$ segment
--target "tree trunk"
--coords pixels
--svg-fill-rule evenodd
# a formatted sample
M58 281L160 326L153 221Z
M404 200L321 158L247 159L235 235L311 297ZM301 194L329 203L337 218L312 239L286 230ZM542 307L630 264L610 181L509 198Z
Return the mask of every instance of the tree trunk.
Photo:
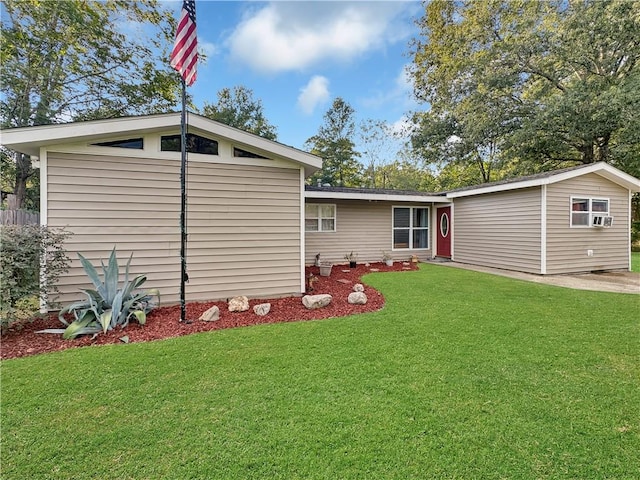
M610 137L610 134L605 135L605 136L597 138L596 147L595 161L599 162L601 161L605 162L608 161L609 154L609 150L608 146Z
M25 202L27 187L27 182L33 173L30 156L22 154L17 154L16 161L16 175L14 188L14 192L16 204L16 209L21 209Z
M581 159L582 163L587 164L594 163L594 146L593 142L584 142L578 150L580 151L581 155Z

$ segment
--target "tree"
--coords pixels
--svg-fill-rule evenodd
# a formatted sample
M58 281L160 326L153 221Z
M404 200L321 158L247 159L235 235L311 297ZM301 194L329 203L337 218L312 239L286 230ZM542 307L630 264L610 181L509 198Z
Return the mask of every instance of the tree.
M277 140L277 129L267 121L264 115L262 101L253 99L253 91L243 86L237 86L232 89L224 88L217 93L217 104L210 104L205 101L202 111L203 115L211 119L225 124L260 136L272 140Z
M319 129L318 134L309 138L305 143L310 152L323 158L323 166L321 171L314 174L311 180L314 183L318 181L336 186L360 186L362 180L361 171L362 166L357 159L361 154L355 150L355 144L353 140L355 133L354 109L341 98L337 97L334 101L331 108L323 115L324 123Z
M3 0L1 59L0 79L4 92L0 100L0 121L2 128L38 125L96 118L106 118L132 114L156 113L172 109L179 103L179 78L166 62L167 49L173 42L174 21L170 12L164 10L156 0L87 2L82 0L49 1L29 0ZM28 156L16 154L14 191L19 205L25 202L27 181L35 174ZM121 28L137 30L125 33Z
M491 170L515 160L526 167L522 170L531 172L581 163L605 161L627 168L628 160L637 149L639 128L640 86L638 61L640 57L640 11L635 2L622 0L591 0L576 2L557 0L538 2L523 0L471 0L464 2L432 0L420 21L421 38L414 40L412 74L417 98L430 103L430 112L416 116L415 146L430 156L431 161L444 165L452 161L466 165L474 163L481 167L484 182L491 180Z
M363 150L362 155L369 162L365 167L363 178L365 185L371 188L378 188L383 186L379 181L383 178L378 174L379 170L396 159L398 155L398 140L393 131L392 126L383 120L366 119L360 123L360 138Z

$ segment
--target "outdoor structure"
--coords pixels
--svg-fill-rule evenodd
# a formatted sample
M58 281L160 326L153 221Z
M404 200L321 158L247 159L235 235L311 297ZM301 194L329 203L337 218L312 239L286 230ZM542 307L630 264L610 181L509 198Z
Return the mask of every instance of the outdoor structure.
M71 270L61 280L62 302L83 297L79 290L90 286L77 256L80 252L95 264L108 257L114 245L123 264L133 252L131 273L148 275L147 287L160 289L162 303L176 303L179 298L180 272L180 114L157 115L11 129L2 132L2 145L37 158L41 179L41 223L54 227L64 227L74 235L65 243L73 264ZM194 114L188 114L188 162L187 267L189 279L186 290L187 301L221 299L233 296L270 297L300 294L305 290L304 265L304 179L321 167L321 159L301 151L224 125Z
M345 254L355 253L359 262L381 262L384 251L397 261L440 257L464 263L543 274L630 269L630 222L632 193L640 191L640 181L603 162L447 192L432 193L312 186L305 186L305 179L322 166L320 157L235 129L194 114L188 114L188 227L186 300L216 300L242 295L259 299L302 294L305 289L305 267L317 259L346 264ZM79 290L90 286L76 255L80 252L95 264L108 257L114 245L123 264L133 254L131 273L148 275L147 287L160 289L163 304L179 301L180 271L180 113L156 115L3 130L3 146L32 156L41 170L41 224L65 228L74 234L65 244L72 260L72 269L61 279L62 303L81 298Z

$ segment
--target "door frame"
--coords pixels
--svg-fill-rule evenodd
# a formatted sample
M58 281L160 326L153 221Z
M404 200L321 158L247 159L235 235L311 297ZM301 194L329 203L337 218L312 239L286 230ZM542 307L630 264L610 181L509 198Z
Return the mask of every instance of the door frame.
M436 208L436 232L435 257L447 258L451 259L453 255L453 224L452 220L453 204L438 206ZM443 237L441 227L442 226L441 219L441 210L443 215L447 215L448 227L447 235ZM439 246L440 240L447 241L448 243L448 254L444 255L439 251Z

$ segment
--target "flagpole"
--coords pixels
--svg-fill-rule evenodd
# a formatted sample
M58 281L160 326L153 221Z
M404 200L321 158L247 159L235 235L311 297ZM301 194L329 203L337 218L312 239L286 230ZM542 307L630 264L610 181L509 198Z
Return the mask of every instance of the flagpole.
M197 47L195 0L183 0L180 18L177 25L175 42L170 57L170 65L180 73L182 92L181 131L181 169L180 173L181 195L180 230L181 241L180 252L181 269L180 280L180 306L181 310L180 323L192 323L186 319L185 294L185 282L189 282L186 270L186 256L187 230L186 226L187 208L186 190L187 154L187 124L186 101L186 85L192 86L196 78L196 71L198 58Z
M181 311L180 322L187 323L186 317L185 294L185 283L188 279L186 271L186 243L187 239L186 226L186 173L187 151L187 145L186 102L186 84L184 78L181 79L182 93L181 130L181 165L180 176L181 198L180 228L181 232L181 240L180 253L181 265L180 288L180 305Z

